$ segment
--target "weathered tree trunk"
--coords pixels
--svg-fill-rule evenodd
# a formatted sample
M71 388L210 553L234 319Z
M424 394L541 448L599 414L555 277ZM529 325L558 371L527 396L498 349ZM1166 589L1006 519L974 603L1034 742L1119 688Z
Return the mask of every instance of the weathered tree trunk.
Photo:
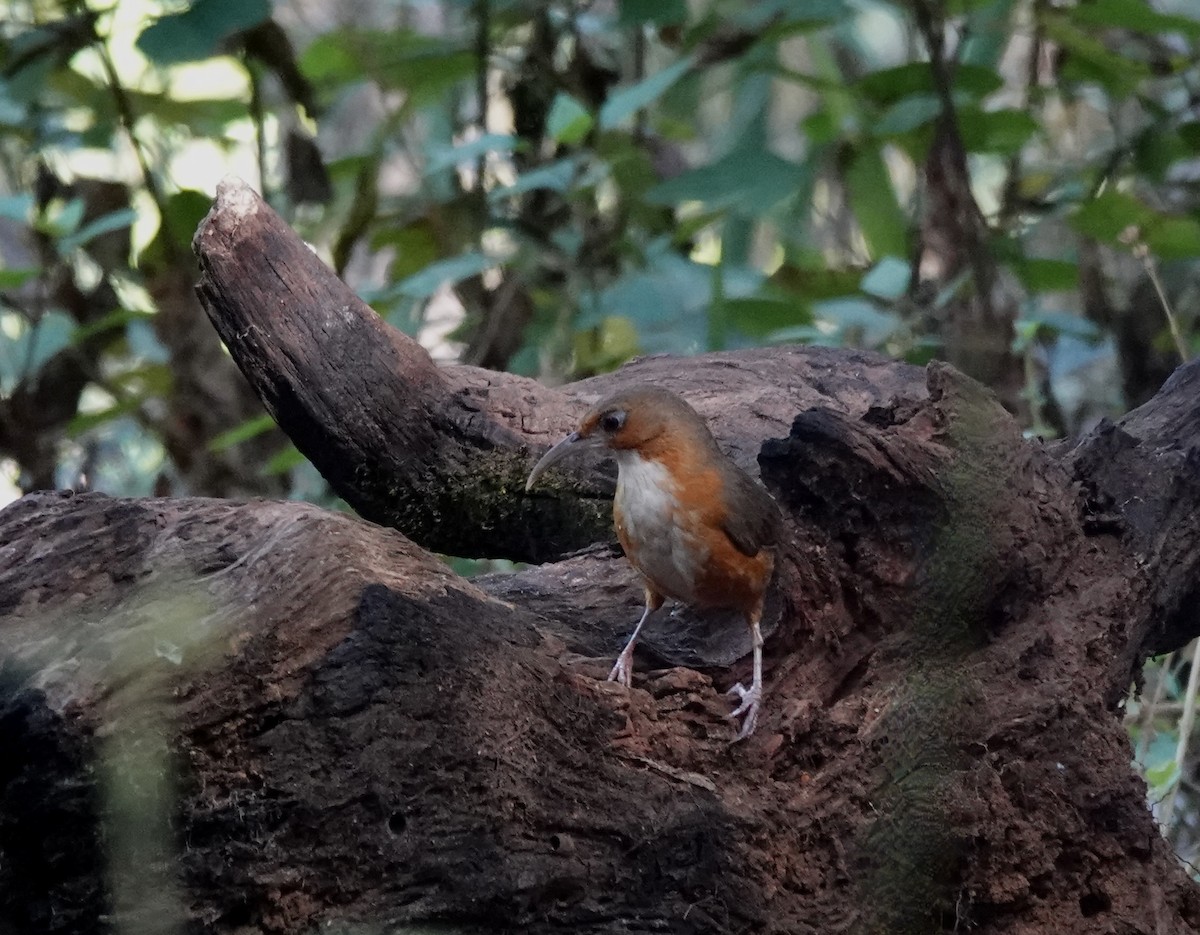
M1183 367L1152 402L1069 448L1028 443L987 391L943 365L923 371L864 354L796 348L637 362L618 373L554 391L523 379L466 368L436 368L416 345L382 325L246 188L226 185L197 237L206 306L232 354L284 428L362 515L411 536L301 504L30 495L0 514L0 932L215 931L807 932L1182 933L1200 929L1200 892L1179 867L1152 822L1116 709L1147 655L1180 646L1200 629L1193 610L1200 574L1200 366ZM693 399L735 458L758 471L789 517L769 614L767 701L757 734L736 746L721 690L746 673L744 627L684 611L653 621L632 691L602 681L641 601L632 571L608 540L605 466L588 465L531 495L521 485L530 463L598 393L631 380L655 380ZM559 562L465 582L424 549Z

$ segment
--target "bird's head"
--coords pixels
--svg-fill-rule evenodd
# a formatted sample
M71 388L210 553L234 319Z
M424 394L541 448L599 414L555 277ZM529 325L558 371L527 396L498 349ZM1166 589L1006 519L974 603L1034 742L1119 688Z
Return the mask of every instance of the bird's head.
M578 451L603 447L618 452L636 451L644 457L653 458L671 450L677 455L682 451L695 445L713 451L717 448L703 420L690 405L674 394L656 387L640 386L620 391L600 401L584 414L577 429L548 450L530 472L526 486L527 492L544 472L569 455Z

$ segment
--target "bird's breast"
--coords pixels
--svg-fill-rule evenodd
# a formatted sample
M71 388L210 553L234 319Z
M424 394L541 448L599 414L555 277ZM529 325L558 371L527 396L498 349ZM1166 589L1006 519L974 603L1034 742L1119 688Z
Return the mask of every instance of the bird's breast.
M630 561L655 589L666 596L687 602L695 601L699 577L709 557L709 548L699 532L699 520L683 505L670 471L660 462L644 458L635 451L618 453L619 476L614 505L614 518L619 539Z

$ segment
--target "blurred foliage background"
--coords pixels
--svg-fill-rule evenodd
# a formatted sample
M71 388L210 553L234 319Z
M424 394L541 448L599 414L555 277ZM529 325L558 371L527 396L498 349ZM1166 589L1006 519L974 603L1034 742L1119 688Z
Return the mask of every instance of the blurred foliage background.
M9 1L0 32L0 468L15 492L62 485L132 495L291 496L333 502L325 483L273 427L220 345L195 297L190 239L224 173L242 174L391 323L422 340L435 356L561 381L613 368L636 353L682 353L786 342L865 346L918 364L938 355L992 386L1032 436L1068 437L1146 400L1196 346L1200 259L1200 11L1193 0L400 0ZM1147 692L1130 703L1130 730L1156 806L1184 859L1200 858L1195 747L1190 746L1200 659L1194 649L1150 664Z

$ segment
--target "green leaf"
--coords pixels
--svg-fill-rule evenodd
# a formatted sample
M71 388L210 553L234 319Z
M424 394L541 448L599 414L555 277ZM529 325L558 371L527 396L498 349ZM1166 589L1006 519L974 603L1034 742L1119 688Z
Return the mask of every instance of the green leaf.
M904 134L935 121L942 114L942 104L936 95L922 92L902 98L891 105L885 113L871 127L872 134L880 137L893 136Z
M260 24L270 17L271 7L268 0L196 0L188 9L162 17L145 29L135 42L140 51L157 64L164 65L206 59L219 53L224 42L232 35Z
M1180 125L1177 129L1178 134L1182 141L1193 151L1200 151L1200 121L1191 121Z
M694 63L693 56L685 56L666 68L632 85L611 93L599 111L599 124L602 129L613 129L629 118L655 101L687 73Z
M547 131L554 140L567 144L575 144L583 140L590 131L594 123L592 116L573 96L560 91L555 97L547 118Z
M1091 343L1100 341L1103 337L1101 330L1094 322L1083 317L1062 312L1053 312L1043 311L1035 307L1024 312L1021 318L1014 322L1014 327L1018 334L1025 333L1028 337L1037 336L1067 336Z
M1072 20L1089 26L1114 27L1144 34L1181 33L1193 39L1200 39L1200 20L1188 16L1159 13L1143 0L1089 0L1088 4L1082 4L1070 10Z
M881 299L892 301L898 299L908 291L912 278L912 269L909 263L894 256L885 256L870 270L863 277L860 287L863 292Z
M423 219L399 228L388 227L380 230L371 238L371 248L377 250L387 246L393 248L394 258L389 270L391 280L400 280L419 272L437 261L439 252L437 239L431 223Z
M513 184L494 189L488 193L489 200L494 201L535 190L544 189L559 192L566 192L576 180L580 164L579 158L574 156L558 160L528 171L521 174Z
M621 0L617 23L621 27L641 26L649 24L660 26L680 24L686 21L688 13L687 0Z
M1014 270L1026 288L1034 292L1068 291L1077 288L1079 284L1079 269L1076 261L1034 258L1019 258L1013 265Z
M343 29L323 35L310 44L299 59L302 71L315 83L338 89L347 84L366 79L374 80L387 89L400 90L419 102L439 101L445 92L475 73L475 54L460 41L423 35L407 29L381 30Z
M1112 92L1123 94L1133 92L1141 80L1151 74L1148 65L1143 61L1111 51L1090 32L1079 29L1067 16L1059 13L1045 13L1040 17L1042 28L1046 36L1060 45L1069 53L1065 58L1062 74L1067 79L1096 81Z
M288 445L265 463L260 473L265 476L272 476L284 474L305 463L307 459L294 445Z
M1162 260L1185 259L1200 256L1200 223L1189 217L1164 217L1160 216L1148 224L1143 232L1143 240L1153 253Z
M922 62L912 62L907 64L870 73L859 80L855 87L862 95L882 105L888 105L907 97L919 94L938 94L930 64ZM1000 89L1003 85L1003 80L994 69L960 63L954 70L953 91L964 93L973 97L983 97Z
M1130 227L1144 228L1154 217L1152 210L1130 195L1108 188L1091 201L1082 205L1070 220L1073 226L1085 235L1099 241L1113 243L1119 242L1123 233Z
M145 311L128 308L118 308L84 325L77 326L72 332L71 343L76 345L96 335L123 327L133 321L148 321L153 318L153 314Z
M813 324L812 308L807 304L795 298L760 296L750 296L742 298L726 298L721 303L720 313L728 323L750 338L762 339L782 328Z
M110 407L97 411L77 413L67 424L65 430L67 435L71 437L77 437L116 419L136 411L141 401L133 396L119 401Z
M708 313L713 301L714 268L679 255L665 240L654 243L648 252L645 269L630 270L602 291L594 302L588 304L576 323L576 327L590 327L599 323L607 316L626 316L635 323L642 350L646 353L693 353L707 345ZM761 285L762 275L751 269L727 267L722 270L725 296L736 298L752 294Z
M212 206L212 197L201 192L185 189L170 195L166 202L165 217L161 219L158 231L139 257L139 267L153 269L166 265L173 251L190 250L190 242L197 228Z
M831 336L836 336L836 343L846 346L880 347L902 327L902 323L897 315L883 312L873 303L861 297L844 297L816 303L813 310L816 319L834 327ZM777 333L775 340L781 339Z
M1012 109L986 111L973 107L958 110L959 129L965 149L970 152L985 152L1003 155L1016 155L1039 129L1037 121L1025 111Z
M93 220L60 239L56 245L59 255L65 257L78 248L85 245L95 238L107 233L130 227L137 218L137 212L130 207L111 212Z
M778 157L765 148L746 147L737 149L711 165L691 170L651 188L645 195L647 201L654 204L675 205L685 202L700 202L711 208L727 208L742 216L755 217L763 215L803 187L808 168Z
M30 222L33 212L34 200L31 194L0 195L0 217L26 223Z
M1161 762L1145 770L1145 777L1152 790L1168 790L1179 781L1179 771L1178 766L1174 759Z
M874 146L854 152L845 171L845 183L850 203L863 234L872 258L908 255L908 219L897 200L890 176L880 150Z
M250 439L268 432L274 428L276 423L269 414L265 413L244 421L240 424L214 437L208 444L208 449L213 452L221 452Z
M27 268L0 269L0 289L10 290L19 288L39 275L41 271L38 267Z
M417 273L401 281L391 288L387 293L420 299L428 298L445 285L456 283L496 265L496 261L480 252L468 252L461 255L434 263Z
M482 135L468 142L455 146L436 146L431 151L425 169L425 175L432 175L453 167L467 163L472 163L481 156L490 153L509 153L524 146L524 142L510 134L499 134L491 133Z
M82 199L75 197L64 202L56 200L51 201L45 212L37 220L35 226L41 231L53 237L63 237L77 230L82 220L86 207Z
M11 390L19 380L36 375L40 368L55 355L71 346L75 324L73 319L60 311L49 311L40 316L36 324L31 325L23 319L15 316L17 337L0 340L0 389L6 392Z

